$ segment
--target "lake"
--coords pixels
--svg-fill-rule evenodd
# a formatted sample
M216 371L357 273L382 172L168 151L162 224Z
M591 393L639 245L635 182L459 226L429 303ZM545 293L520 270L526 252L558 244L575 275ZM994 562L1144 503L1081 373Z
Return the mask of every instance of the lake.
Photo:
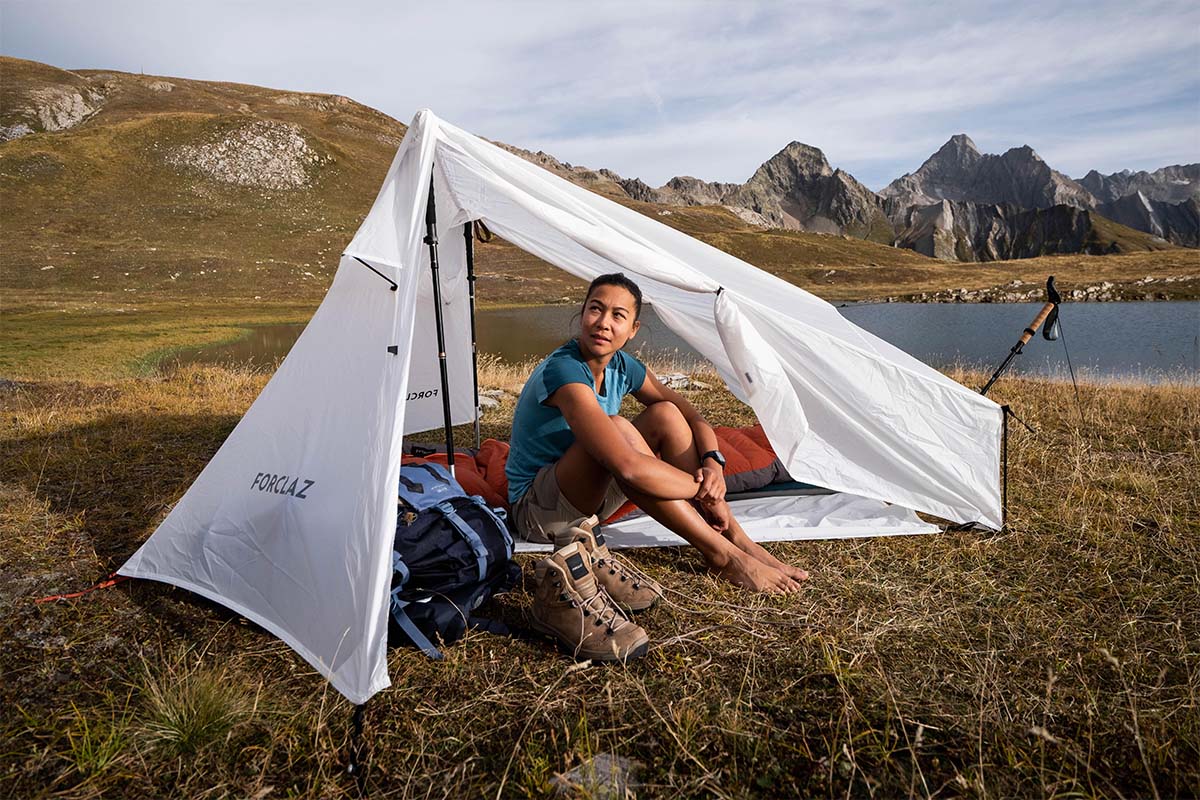
M1036 336L1009 368L1012 374L1068 375L1064 340L1078 376L1152 383L1167 379L1200 380L1200 302L1175 302L1064 303L1059 307L1063 338L1052 343ZM848 305L838 309L846 318L933 366L961 364L989 371L998 366L1042 304L945 304L893 303ZM513 362L543 356L572 335L577 306L561 306L481 310L477 318L480 350ZM284 356L305 326L301 325L272 325L253 328L248 336L236 342L194 349L169 358L163 366L192 363L273 365ZM648 306L633 351L644 358L669 357L684 365L698 359L697 354L659 320Z

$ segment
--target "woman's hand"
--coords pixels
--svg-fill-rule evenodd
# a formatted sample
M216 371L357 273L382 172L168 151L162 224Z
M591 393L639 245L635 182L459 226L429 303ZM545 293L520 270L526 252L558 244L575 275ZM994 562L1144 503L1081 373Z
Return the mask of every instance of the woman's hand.
M697 481L701 485L694 499L705 505L709 505L724 501L726 492L726 486L722 470L712 467L705 466L698 469L695 475Z
M702 516L710 527L719 533L724 533L729 527L732 520L729 505L723 501L713 503L699 504L698 508Z

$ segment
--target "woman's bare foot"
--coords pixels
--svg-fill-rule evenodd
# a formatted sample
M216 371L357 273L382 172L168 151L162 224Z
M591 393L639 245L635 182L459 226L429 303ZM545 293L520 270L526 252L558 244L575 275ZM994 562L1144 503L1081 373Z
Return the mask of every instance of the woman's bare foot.
M798 582L771 565L762 562L744 553L732 555L723 567L710 567L710 571L725 580L752 591L767 593L792 593L801 590Z
M717 504L708 506L698 506L698 509L708 522L720 531L725 538L742 552L761 563L778 571L797 582L807 580L810 574L803 569L785 563L776 558L748 536L734 517L727 503L723 501Z
M737 522L733 522L731 517L731 523L722 533L729 542L751 558L756 560L783 573L794 581L808 581L809 573L799 567L784 563L769 553L757 542L751 539Z
M807 571L780 561L760 545L743 533L741 536L733 537L731 541L743 552L762 563L775 569L797 582L807 580L810 575Z

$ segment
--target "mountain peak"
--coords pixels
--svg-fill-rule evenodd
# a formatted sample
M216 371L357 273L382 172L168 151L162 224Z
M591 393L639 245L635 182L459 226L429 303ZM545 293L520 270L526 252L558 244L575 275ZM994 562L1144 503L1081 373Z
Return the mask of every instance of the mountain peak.
M969 153L978 156L979 150L971 138L966 133L961 133L953 136L938 150L938 154L956 154Z
M1029 159L1044 163L1042 159L1029 144L1024 144L1020 146L1011 148L1003 154L1003 157Z
M832 175L832 170L824 154L819 148L794 140L761 166L760 170L773 167L778 168L786 165L789 172L812 176L817 175Z
M786 154L792 157L804 157L816 159L826 163L827 162L822 150L814 146L798 141L792 141L786 147L782 149L778 155Z

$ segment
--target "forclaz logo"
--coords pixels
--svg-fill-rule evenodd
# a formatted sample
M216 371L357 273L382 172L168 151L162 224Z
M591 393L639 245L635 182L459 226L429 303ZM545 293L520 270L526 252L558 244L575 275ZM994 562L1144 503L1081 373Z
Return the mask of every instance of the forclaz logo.
M307 499L306 491L314 485L315 481L301 478L291 478L287 475L281 475L259 472L253 482L250 488L266 492L282 495L294 496L300 499Z
M429 398L437 397L439 392L438 388L431 388L407 392L406 401L412 401Z

